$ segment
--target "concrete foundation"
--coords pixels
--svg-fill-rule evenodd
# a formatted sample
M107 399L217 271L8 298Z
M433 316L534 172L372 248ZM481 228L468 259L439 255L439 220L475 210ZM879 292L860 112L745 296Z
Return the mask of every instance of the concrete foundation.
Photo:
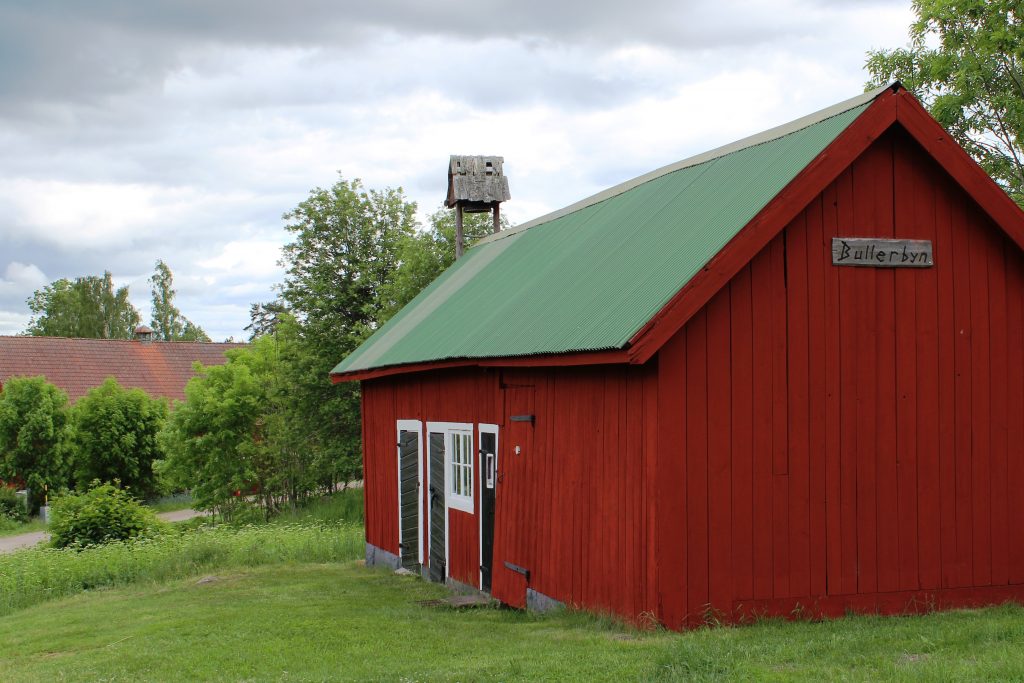
M377 547L367 542L365 552L365 556L366 566L371 567L378 566L387 567L393 570L396 570L401 567L401 560L399 556Z
M565 607L564 603L549 597L532 589L527 588L526 595L526 604L528 610L542 612L546 612L558 609L562 609Z

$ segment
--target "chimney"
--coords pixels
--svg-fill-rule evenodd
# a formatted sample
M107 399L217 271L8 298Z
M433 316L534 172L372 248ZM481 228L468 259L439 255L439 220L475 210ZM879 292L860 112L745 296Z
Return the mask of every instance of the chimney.
M134 330L134 340L146 343L151 342L153 338L153 330L147 326L141 325Z
M510 199L508 180L503 174L503 156L483 156L451 155L448 176L448 191L444 206L456 209L456 259L463 255L463 212L478 213L493 212L493 234L500 231L500 203Z

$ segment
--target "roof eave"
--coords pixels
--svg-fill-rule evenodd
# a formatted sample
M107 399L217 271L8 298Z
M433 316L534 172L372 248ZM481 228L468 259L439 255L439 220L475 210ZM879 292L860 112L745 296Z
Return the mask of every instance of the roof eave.
M521 356L449 359L362 369L329 373L332 383L337 384L350 381L360 381L396 375L464 367L489 367L494 368L572 366L607 364L626 364L631 361L627 349L606 349L600 350L554 354L541 354Z

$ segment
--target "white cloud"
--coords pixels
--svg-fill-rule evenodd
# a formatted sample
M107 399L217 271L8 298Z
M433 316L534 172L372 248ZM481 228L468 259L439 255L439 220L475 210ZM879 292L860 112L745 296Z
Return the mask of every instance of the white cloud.
M233 241L223 245L218 256L196 262L196 267L219 276L228 275L239 277L261 278L279 276L283 270L276 264L280 258L282 242L269 240L252 239L245 241Z

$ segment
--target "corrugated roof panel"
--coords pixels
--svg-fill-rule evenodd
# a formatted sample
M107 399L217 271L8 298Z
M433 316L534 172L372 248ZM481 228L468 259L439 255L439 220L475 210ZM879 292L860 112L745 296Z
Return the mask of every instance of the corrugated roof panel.
M723 156L713 156L691 166L684 163L636 184L626 184L621 192L598 195L595 203L580 205L569 213L556 212L551 219L496 236L475 247L333 370L338 373L445 359L503 357L622 348L711 258L874 100L864 96L844 110L827 110L828 116L769 140L759 139L747 147L731 146Z

